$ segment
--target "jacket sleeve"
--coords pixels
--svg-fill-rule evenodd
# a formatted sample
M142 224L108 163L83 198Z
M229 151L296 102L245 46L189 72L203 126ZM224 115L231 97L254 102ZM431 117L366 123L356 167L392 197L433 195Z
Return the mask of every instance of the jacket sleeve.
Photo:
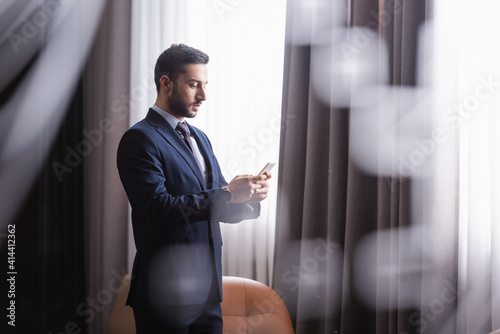
M260 217L260 207L261 209L260 203L254 203L250 204L246 203L239 204L229 204L228 212L227 216L221 217L221 221L227 223L237 223L243 220L248 219L254 219Z
M212 189L195 193L173 194L168 192L166 186L166 176L164 172L169 167L162 164L166 157L161 157L161 153L154 139L147 133L138 129L130 129L123 136L118 149L117 162L120 178L125 189L135 215L139 215L151 224L188 224L199 221L213 219L220 217L228 217L230 211L223 195L222 189Z

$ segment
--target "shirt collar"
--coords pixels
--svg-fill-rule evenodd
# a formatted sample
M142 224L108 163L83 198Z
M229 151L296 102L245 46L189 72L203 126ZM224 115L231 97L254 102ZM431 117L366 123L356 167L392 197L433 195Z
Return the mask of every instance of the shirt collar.
M176 129L177 126L180 121L174 116L170 114L156 105L155 103L152 107L152 109L158 113L161 116L171 125L173 129ZM188 132L189 134L189 127L186 126ZM184 123L187 125L188 124L184 121L181 122Z

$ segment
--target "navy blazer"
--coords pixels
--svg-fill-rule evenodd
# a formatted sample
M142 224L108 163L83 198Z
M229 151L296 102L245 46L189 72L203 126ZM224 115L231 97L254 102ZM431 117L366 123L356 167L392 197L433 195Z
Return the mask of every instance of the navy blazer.
M138 306L204 304L211 295L211 302L222 302L221 236L219 222L235 223L245 219L257 218L260 213L260 204L227 204L222 189L227 183L224 179L208 138L203 132L195 127L188 125L191 137L195 138L201 153L205 159L208 175L206 184L195 157L181 137L162 116L150 109L146 117L125 132L119 144L117 162L120 177L131 205L134 238L137 250L133 266L130 292L127 301L127 305ZM219 282L212 287L212 277Z

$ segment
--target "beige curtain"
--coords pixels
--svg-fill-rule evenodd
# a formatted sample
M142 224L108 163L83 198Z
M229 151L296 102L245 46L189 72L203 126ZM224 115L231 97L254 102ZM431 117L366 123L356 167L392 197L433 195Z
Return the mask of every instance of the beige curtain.
M84 178L85 230L87 262L86 268L88 297L96 299L97 306L92 308L93 312L85 316L89 333L103 333L121 277L127 273L128 239L128 203L116 169L116 153L119 141L123 133L129 126L129 109L128 105L130 74L130 24L131 6L130 1L108 0L98 33L84 73L84 138L89 153L85 160Z
M441 221L440 246L446 239L446 234L454 230L458 237L458 245L455 249L457 269L450 281L457 283L457 298L456 318L439 316L456 327L456 333L486 333L500 328L500 266L499 229L500 179L498 173L500 169L499 138L500 120L498 112L500 107L499 89L500 85L500 46L493 42L500 26L496 13L500 10L500 3L484 0L473 2L461 1L436 1L434 36L435 62L432 78L441 107L435 110L440 113L441 126L454 129L458 136L456 141L458 149L459 163L447 170L458 176L457 207L454 220L451 215ZM450 268L449 260L441 259L441 267Z

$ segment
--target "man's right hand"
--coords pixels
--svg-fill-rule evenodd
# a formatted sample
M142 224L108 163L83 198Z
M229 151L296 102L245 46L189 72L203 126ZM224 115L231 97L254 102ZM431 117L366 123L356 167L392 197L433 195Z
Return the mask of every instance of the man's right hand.
M258 175L254 176L250 175L238 175L227 185L227 189L231 192L232 198L231 203L242 203L247 201L251 199L256 190L262 188L262 185L257 183L259 181L263 181L268 177L265 175Z

